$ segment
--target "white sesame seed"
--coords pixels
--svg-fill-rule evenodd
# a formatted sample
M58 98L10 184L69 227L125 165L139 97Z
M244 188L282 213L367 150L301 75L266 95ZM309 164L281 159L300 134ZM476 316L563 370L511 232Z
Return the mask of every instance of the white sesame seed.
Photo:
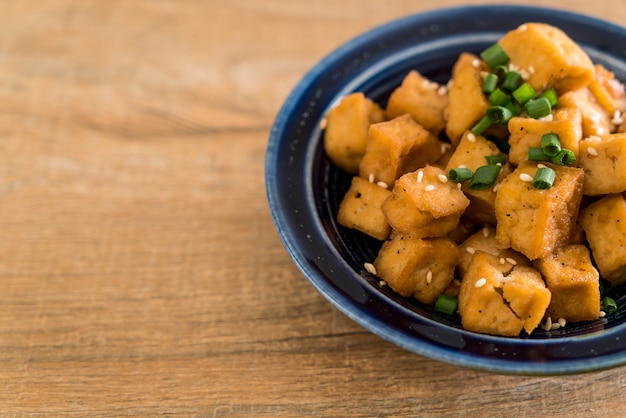
M544 330L546 331L550 331L552 327L552 322L551 317L548 317L544 325Z
M457 189L460 189L458 190L462 189L462 183L457 183Z
M476 141L476 138L474 134L470 132L470 133L467 134L467 140L472 143Z
M592 135L587 138L587 139L593 141L599 141L597 142L601 141L601 137L600 137L596 135Z
M457 167L460 168L466 168L466 165L462 164L461 164Z
M531 182L533 181L533 177L530 175L526 173L522 173L519 175L519 179L525 182Z
M425 191L427 192L435 190L436 187L433 185L428 185L425 187Z
M443 96L447 94L447 87L445 86L440 86L437 90L437 95L442 96Z
M502 258L499 259L500 264L504 265L506 262L505 258L500 257Z
M547 168L547 166L543 164L539 163L538 165L537 163L537 168Z
M468 246L467 248L466 246L466 252L470 254L474 254L475 253L475 249L472 247Z
M371 183L373 183L375 179L375 177L374 173L370 173L368 177L368 181Z
M602 318L606 316L606 315L605 311L601 310L599 313L599 317Z
M528 80L530 76L528 71L524 69L520 69L519 72L523 80Z
M558 323L553 323L551 326L550 330L556 330L560 328L561 327L559 323L557 322Z
M596 156L598 155L598 151L594 148L592 147L588 147L587 150L587 154L591 156Z
M454 285L459 286L461 285L461 281L457 279L454 279L453 282Z
M559 317L558 322L561 327L564 327L566 324L566 319L564 318L560 318Z
M483 277L477 280L474 285L475 288L479 288L485 285L487 281L487 279Z
M424 174L422 170L420 170L417 175L417 182L420 183L421 183L423 178Z
M472 66L475 68L478 68L480 65L480 61L478 59L474 59L472 62Z
M620 111L618 110L616 110L613 115L612 121L611 122L616 125L622 124L624 120Z
M506 276L501 279L501 282L506 283L512 282L513 280L513 278L509 276Z
M449 150L450 148L451 150L452 145L448 143L442 142L440 148L441 146L441 153L443 154Z
M515 259L508 257L507 256L506 260L509 264L513 265L517 265L517 261Z
M366 262L365 261L364 266L365 270L369 273L374 275L378 274L377 273L375 266L372 263Z
M489 237L490 233L490 232L489 228L485 227L482 229L482 233L485 238Z
M386 286L387 284L387 282L383 280L379 281L379 286L382 287Z
M323 130L327 127L327 117L326 119L325 117L320 120L319 127L322 131Z
M430 284L432 280L433 276L433 272L430 270L429 269L426 275L426 280L427 284Z
M498 183L492 188L494 189L492 189L494 193L497 192L500 186L500 183Z
M527 30L527 25L525 24L523 24L519 26L518 30L523 31Z
M445 184L446 183L448 182L448 177L446 175L442 174L438 174L438 178L440 182Z
M553 121L554 117L552 114L549 114L544 117L540 118L541 121L549 122Z
M530 74L534 74L535 73L535 69L534 66L530 66L528 69L528 71Z
M378 184L377 185L382 188L386 189L388 188L388 184L386 182L380 181L376 183Z

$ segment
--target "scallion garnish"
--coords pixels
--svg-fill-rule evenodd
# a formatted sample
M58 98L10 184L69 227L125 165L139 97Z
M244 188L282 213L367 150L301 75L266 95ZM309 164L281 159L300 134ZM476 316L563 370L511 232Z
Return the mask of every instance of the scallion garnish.
M486 160L489 165L505 164L506 162L506 156L501 154L497 155L484 156Z
M550 157L557 155L561 150L561 144L558 135L553 133L551 133L542 135L541 148L544 154Z
M522 78L521 74L515 71L508 71L503 77L501 85L502 89L512 92L520 86L522 82Z
M541 167L536 172L532 182L533 187L540 189L549 189L553 185L555 178L556 174L554 170L548 167Z
M506 108L511 112L513 116L518 116L522 113L522 109L520 105L514 100L510 100L503 106Z
M531 161L547 161L551 158L545 154L541 148L530 147L528 150L527 159Z
M444 294L440 294L437 299L434 306L434 310L445 314L452 315L456 312L458 304L458 299L448 296Z
M501 106L505 104L509 101L510 101L510 96L502 90L499 88L494 89L490 95L489 94L488 100L491 105L497 106Z
M471 128L471 132L475 134L476 135L480 135L488 128L493 124L493 120L487 116L485 116L480 120Z
M508 63L509 59L508 55L500 44L495 43L483 51L480 56L487 64L490 68L494 69L500 65Z
M486 112L486 116L491 119L493 123L506 124L513 115L511 111L507 108L502 106L493 106L488 108Z
M450 170L448 176L450 181L455 182L463 182L471 179L473 174L472 171L464 167L458 167Z
M498 83L498 78L495 74L491 73L488 73L485 77L483 81L483 85L482 87L483 93L487 94L491 94L497 87Z
M536 96L536 92L528 83L524 83L516 89L511 93L517 102L523 105L525 104Z
M616 301L612 298L607 296L603 298L602 303L602 310L606 313L610 313L616 311L618 308Z
M550 157L551 162L558 165L564 166L568 166L575 162L576 158L574 152L568 149L562 149L554 156Z
M550 104L553 109L558 103L558 97L556 91L553 89L555 88L551 88L539 95L540 98L543 97L547 98Z
M551 107L550 103L546 97L541 98L533 99L529 101L524 105L524 109L529 117L537 119L547 116L551 113Z
M496 180L502 166L496 165L486 165L484 166L480 166L475 172L469 184L469 188L475 190L483 190L492 187Z

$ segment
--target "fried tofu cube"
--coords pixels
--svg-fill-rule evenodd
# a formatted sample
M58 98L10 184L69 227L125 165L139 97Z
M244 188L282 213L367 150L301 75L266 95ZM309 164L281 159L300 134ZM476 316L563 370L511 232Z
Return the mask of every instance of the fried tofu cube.
M555 250L569 243L575 225L582 196L583 178L583 170L579 168L546 164L556 172L554 185L548 189L536 189L531 182L538 168L536 162L524 161L508 176L501 183L496 193L495 207L497 220L496 241L501 247L510 247L532 260L546 256Z
M346 193L340 204L337 216L337 221L340 225L360 231L379 240L384 240L388 238L391 230L391 228L382 211L382 202L392 193L388 190L359 177L353 177L350 188Z
M579 89L587 86L594 79L595 70L591 60L581 47L559 28L543 23L526 23L507 33L500 39L499 43L510 57L510 63L526 71L529 75L528 82L538 92L553 87L560 94L566 91Z
M384 112L378 105L359 92L350 94L342 99L339 103L326 114L326 127L324 133L324 147L326 154L333 163L350 174L358 174L359 166L367 145L369 126L373 123L384 121Z
M454 278L454 266L458 252L456 244L446 237L426 239L405 235L398 234L383 244L373 264L376 268L377 276L386 282L396 292L405 297L413 296L425 304L434 304L439 294L443 293Z
M499 257L477 250L472 257L465 275L462 280L459 295L459 311L463 327L471 331L495 335L510 336L518 336L523 329L528 333L532 332L540 322L550 301L550 294L538 272L528 266L516 266L506 277L502 272Z
M444 112L446 123L445 131L452 144L456 146L465 132L473 127L485 114L490 105L482 90L483 79L480 73L488 70L486 64L475 55L468 53L463 53L459 57L453 67L452 73L451 84L448 90L448 103Z
M626 282L626 235L626 202L622 194L613 194L606 196L583 209L580 215L579 222L585 232L593 258L601 275L613 285L617 285Z
M608 194L619 193L626 191L626 134L621 133L598 137L591 137L583 140L580 144L580 161L579 165L584 171L585 175L584 179L583 194L592 196Z
M589 85L589 88L599 103L610 115L614 115L616 111L622 113L626 111L626 90L624 84L615 78L614 73L606 69L600 64L595 64L595 77Z
M600 314L600 306L599 273L593 265L588 248L584 245L569 245L559 249L545 257L534 261L533 266L541 273L552 296L546 315L554 319L563 318L570 322L574 322L598 319Z
M573 151L577 159L573 165L577 166L579 151L579 142L582 137L582 120L580 112L577 108L568 107L555 110L552 120L536 119L525 117L512 117L509 121L508 127L510 134L509 140L510 148L509 156L511 163L518 164L522 161L527 160L528 152L529 147L541 148L542 135L553 133L558 135L562 147Z
M559 107L572 108L578 108L581 115L581 119L582 137L596 136L609 134L615 130L615 126L612 122L612 115L603 107L599 104L589 88L584 88L579 90L567 92L558 98Z
M428 163L436 161L441 155L442 149L437 137L413 120L410 115L406 114L391 120L370 125L369 136L365 152L359 167L359 175L364 178L368 178L373 174L375 182L382 181L391 187L397 178L406 173L422 167Z
M426 129L436 135L443 131L445 125L444 114L444 110L448 103L447 88L421 75L418 71L412 70L404 78L401 85L395 89L389 97L386 112L387 118L392 119L407 113L418 123Z
M465 196L447 177L442 169L433 166L429 166L413 172L405 174L396 181L391 194L382 204L382 210L392 228L402 234L426 237L441 236L445 235L454 229L458 223L461 215L470 203Z
M469 131L466 131L448 162L446 166L446 172L458 167L464 167L474 172L480 167L487 164L485 157L490 156L503 155L494 143L481 136L475 135ZM462 184L462 190L470 201L470 205L466 211L465 216L480 223L487 223L495 225L496 221L495 214L495 199L496 193L494 190L497 186L511 171L510 164L504 164L501 169L493 188L478 190L471 189L468 182Z
M501 248L495 240L496 230L493 226L485 225L482 228L469 237L459 245L460 253L456 268L456 273L457 277L464 277L473 255L476 251L481 251L494 256L498 257L500 270L505 274L509 272L517 265L524 265L529 266L530 262L526 257L510 248Z

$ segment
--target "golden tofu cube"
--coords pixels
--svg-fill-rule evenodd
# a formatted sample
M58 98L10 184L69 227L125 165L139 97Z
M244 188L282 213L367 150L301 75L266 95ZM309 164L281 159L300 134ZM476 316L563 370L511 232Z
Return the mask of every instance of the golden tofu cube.
M608 280L611 284L616 285L626 282L626 243L626 202L622 194L612 194L604 197L598 201L591 204L581 211L579 222L585 232L593 258L602 277Z
M419 72L412 69L403 80L401 85L393 91L388 100L386 111L387 118L392 119L407 113L418 123L426 129L437 135L445 128L444 114L444 110L448 103L447 88L422 76Z
M370 124L384 121L384 112L378 105L359 92L351 94L341 99L338 105L331 109L326 116L326 127L324 133L324 148L327 155L332 162L340 168L351 174L358 174L359 164L365 152L368 138L368 132Z
M337 222L346 227L358 230L379 240L384 240L388 238L391 230L390 226L385 217L382 211L382 202L392 193L388 190L359 177L353 177L350 188L346 193L340 204L337 216Z
M463 53L459 57L453 67L452 73L451 84L448 90L448 103L444 112L446 123L445 131L452 144L456 146L464 133L472 128L485 114L490 105L482 90L483 79L480 73L488 70L486 64L475 55L468 53Z
M563 318L570 322L574 322L598 319L600 314L600 303L599 274L592 263L588 248L584 245L569 245L559 249L547 256L537 260L532 264L542 275L548 288L551 292L552 298L546 314L554 320Z
M392 120L369 125L369 136L365 152L359 167L359 175L364 178L369 178L372 174L375 182L382 181L391 187L397 178L406 173L417 169L437 160L441 155L442 149L437 137L432 134L412 119L410 115L405 114Z
M391 194L382 204L382 210L392 228L402 234L411 234L424 237L441 236L451 232L458 224L461 215L470 203L465 196L447 177L442 169L433 166L429 166L413 172L405 174L396 181Z
M585 175L584 179L583 194L592 196L616 193L620 193L626 190L626 134L620 133L599 137L592 137L582 140L580 144L580 161L579 165L584 171Z
M568 92L559 97L559 107L572 108L578 108L580 112L581 116L582 137L596 136L609 134L615 130L615 126L612 122L612 117L606 109L599 104L589 88L582 89Z
M525 117L512 117L509 121L508 127L510 134L509 141L510 149L509 156L511 163L518 164L522 161L527 160L528 152L529 147L541 148L542 135L553 133L558 135L562 148L572 150L577 159L573 165L578 166L579 142L582 137L582 120L580 112L577 108L568 107L555 110L552 119L536 119Z
M494 156L502 154L494 143L481 136L475 135L469 131L466 131L448 162L446 166L446 172L458 167L464 167L474 172L480 167L487 164L486 156ZM487 223L495 225L496 221L495 214L495 199L497 186L511 171L510 164L504 164L501 169L493 188L479 190L469 189L469 182L462 183L462 190L470 201L470 205L466 211L465 216L479 223Z
M462 280L459 295L459 311L463 327L471 331L495 335L510 336L518 336L523 328L528 333L532 332L540 322L550 301L550 292L545 286L538 271L526 266L516 266L506 277L502 272L499 257L477 250L472 257L465 275Z
M556 172L554 185L548 189L536 189L531 182L537 170L537 163L528 161L524 161L508 176L501 183L496 193L495 207L497 220L496 241L501 247L510 247L532 260L546 256L555 250L569 243L575 225L582 196L583 170L579 168L546 164Z
M500 39L499 43L510 57L510 63L524 70L529 75L528 82L535 90L540 91L553 87L560 94L566 91L579 89L588 85L594 77L595 71L592 61L579 45L560 29L544 23L526 23L507 33Z
M622 112L626 112L626 93L625 86L619 80L615 78L614 73L606 69L601 64L597 64L594 66L595 70L595 77L590 84L589 87L598 102L610 115L614 115L616 111Z
M454 277L454 266L458 252L456 244L448 238L437 238L425 239L398 234L383 244L373 264L376 268L377 276L386 282L396 292L403 296L413 296L425 304L433 304L437 298L448 286Z

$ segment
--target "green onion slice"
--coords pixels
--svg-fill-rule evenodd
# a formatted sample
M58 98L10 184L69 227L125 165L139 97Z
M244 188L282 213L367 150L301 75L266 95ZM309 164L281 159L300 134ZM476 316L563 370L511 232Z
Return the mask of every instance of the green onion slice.
M500 88L496 88L489 96L488 99L489 103L496 106L501 106L505 104L510 100L510 96L502 90Z
M462 167L458 167L450 170L448 176L450 181L455 182L463 182L471 179L473 175L472 171L466 168Z
M486 116L491 119L494 123L505 124L508 122L513 115L511 111L505 107L501 106L493 106L488 108L486 112Z
M561 150L561 144L558 135L553 133L551 133L542 135L541 147L542 151L548 156L552 157L558 154Z
M490 165L505 164L506 162L506 156L501 154L499 155L495 155L485 156L486 162Z
M487 116L485 116L480 120L471 128L471 132L475 134L476 135L480 135L488 128L493 124L493 120Z
M525 104L536 96L536 92L528 83L524 83L516 89L511 93L515 100L519 103L523 105Z
M508 55L500 44L495 43L483 51L480 56L487 64L490 68L494 69L501 65L507 64L509 60L509 56Z
M502 166L496 165L486 165L478 168L475 172L469 184L469 188L475 190L482 190L490 188L495 182Z
M498 83L498 78L495 74L491 73L490 73L485 76L485 78L483 81L483 85L482 87L483 93L487 94L491 94L497 87Z
M617 311L618 307L616 301L612 298L607 296L603 298L602 303L602 308L605 313L610 313L616 311Z
M511 112L513 116L519 116L522 112L522 108L517 101L513 100L509 100L504 106L506 108Z
M563 149L550 159L554 164L564 166L568 166L575 162L576 158L574 152L568 149Z
M540 189L549 189L553 185L555 178L556 174L554 170L548 167L542 167L537 170L533 179L532 184L535 188Z
M550 103L551 107L553 107L557 106L558 102L558 97L556 91L553 89L555 88L551 88L539 95L540 99L541 97L545 97Z
M506 90L511 92L515 90L520 86L522 82L522 78L521 74L515 71L508 71L504 76L501 85L502 89Z
M541 148L530 147L528 150L527 158L531 161L548 161L551 157L547 156Z
M551 113L551 107L550 103L547 98L543 97L543 98L532 99L525 104L524 108L528 116L534 119L538 119L547 116Z
M434 310L445 314L452 315L456 312L458 304L458 299L448 296L444 294L440 294L437 299L434 306Z

